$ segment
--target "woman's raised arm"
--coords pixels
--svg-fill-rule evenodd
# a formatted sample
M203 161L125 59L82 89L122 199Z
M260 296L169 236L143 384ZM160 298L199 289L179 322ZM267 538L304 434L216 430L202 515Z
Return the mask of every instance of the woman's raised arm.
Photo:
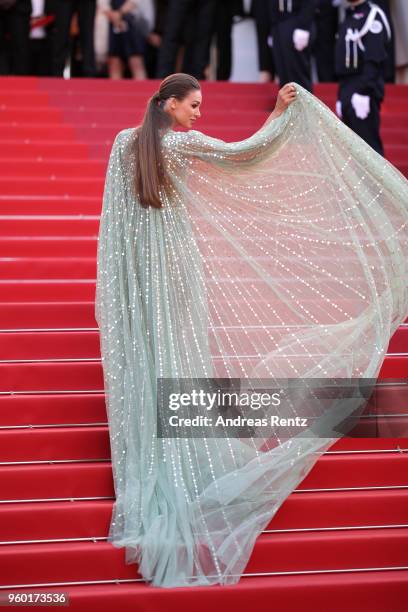
M279 137L284 134L291 115L291 105L297 97L296 84L290 83L280 89L275 108L261 128L248 138L241 141L229 142L206 135L199 131L193 130L186 132L173 132L168 135L168 144L170 148L184 155L198 158L205 161L224 166L230 163L251 163L272 152L279 143Z

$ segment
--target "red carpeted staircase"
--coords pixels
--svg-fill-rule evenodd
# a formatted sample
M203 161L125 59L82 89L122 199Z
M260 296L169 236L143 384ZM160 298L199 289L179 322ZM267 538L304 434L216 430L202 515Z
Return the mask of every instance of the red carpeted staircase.
M94 314L96 242L105 170L113 137L121 129L139 124L147 97L158 87L156 82L14 78L0 78L0 568L0 602L6 591L55 591L69 593L71 610L106 612L117 606L124 611L194 607L195 612L203 612L215 604L239 611L254 607L279 612L305 611L326 612L408 612L408 387L403 384L386 384L390 378L408 378L408 320L395 333L381 371L382 386L378 393L377 424L390 437L340 439L317 463L295 492L287 499L256 544L245 574L237 586L176 589L151 588L142 581L135 565L125 565L125 553L106 542L114 496L98 336ZM229 141L246 138L262 124L273 105L276 86L245 84L207 83L203 85L202 119L197 129ZM382 131L388 158L408 177L408 87L388 85L382 117ZM334 110L335 85L318 85L314 92Z

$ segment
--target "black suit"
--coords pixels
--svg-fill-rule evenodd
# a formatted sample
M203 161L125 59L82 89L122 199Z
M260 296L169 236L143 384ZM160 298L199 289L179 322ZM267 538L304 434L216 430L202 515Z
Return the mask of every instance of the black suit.
M217 65L216 76L217 80L227 80L230 78L232 65L232 30L233 20L235 15L243 15L244 10L242 0L225 0L222 2L218 2L216 9L216 20L215 27L217 55Z
M62 76L66 60L69 54L70 30L71 20L74 12L78 11L79 36L83 59L82 71L84 77L94 77L96 73L94 46L94 26L96 7L96 0L57 0L55 7L55 12L56 18L55 23L53 43L53 74L56 76Z
M268 71L274 77L275 71L271 50L268 45L268 38L271 32L271 27L268 3L264 0L252 0L251 9L251 14L255 20L257 35L258 61L258 66L260 71Z
M163 78L174 72L176 63L177 54L180 44L184 42L186 46L182 71L192 75L198 79L204 78L204 70L209 60L209 48L214 28L216 0L169 0L167 15L167 21L162 42L159 53L156 77Z
M17 0L16 5L5 11L0 11L0 74L29 75L29 43L30 21L32 10L31 0ZM10 37L10 41L7 40L7 33Z
M318 0L316 6L315 14L316 32L316 38L313 48L313 53L315 57L318 77L319 82L331 82L336 80L335 67L335 43L339 17L338 12L338 8L332 5L332 0Z

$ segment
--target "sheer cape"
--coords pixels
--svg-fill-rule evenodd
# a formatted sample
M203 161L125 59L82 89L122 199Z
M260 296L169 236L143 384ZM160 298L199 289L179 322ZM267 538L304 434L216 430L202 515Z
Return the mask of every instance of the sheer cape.
M348 411L327 414L317 408L313 415L329 423L327 437L290 436L271 447L256 433L246 438L158 438L156 402L158 377L269 379L284 378L377 378L391 336L408 314L407 265L408 183L399 171L370 148L315 97L297 84L298 97L282 115L266 124L249 139L229 144L196 131L164 133L162 143L166 166L173 185L171 193L163 196L163 209L141 208L133 188L134 163L129 150L136 129L123 129L114 140L107 171L98 243L96 301L116 497L108 539L116 547L126 547L126 563L137 562L140 574L153 585L165 587L236 583L243 573L256 540L285 499L338 437L332 432ZM291 414L306 415L311 408L299 402Z

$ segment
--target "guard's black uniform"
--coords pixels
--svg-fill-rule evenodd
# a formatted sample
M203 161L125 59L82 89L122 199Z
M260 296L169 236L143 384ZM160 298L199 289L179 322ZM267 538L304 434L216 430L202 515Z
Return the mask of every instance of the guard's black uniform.
M316 0L268 0L271 28L271 34L273 41L272 52L275 67L281 86L293 80L312 92L311 69L311 48L315 39L314 13ZM295 29L305 30L311 33L308 44L301 52L296 49L293 42L293 33Z
M339 88L338 99L341 103L342 120L380 154L384 155L382 142L380 136L380 106L384 97L385 65L387 57L387 46L391 37L391 32L389 23L384 13L378 6L371 2L367 1L357 6L347 7L345 19L340 26L336 43L336 72L339 77ZM358 117L351 103L351 99L354 93L370 97L370 112L364 120Z

